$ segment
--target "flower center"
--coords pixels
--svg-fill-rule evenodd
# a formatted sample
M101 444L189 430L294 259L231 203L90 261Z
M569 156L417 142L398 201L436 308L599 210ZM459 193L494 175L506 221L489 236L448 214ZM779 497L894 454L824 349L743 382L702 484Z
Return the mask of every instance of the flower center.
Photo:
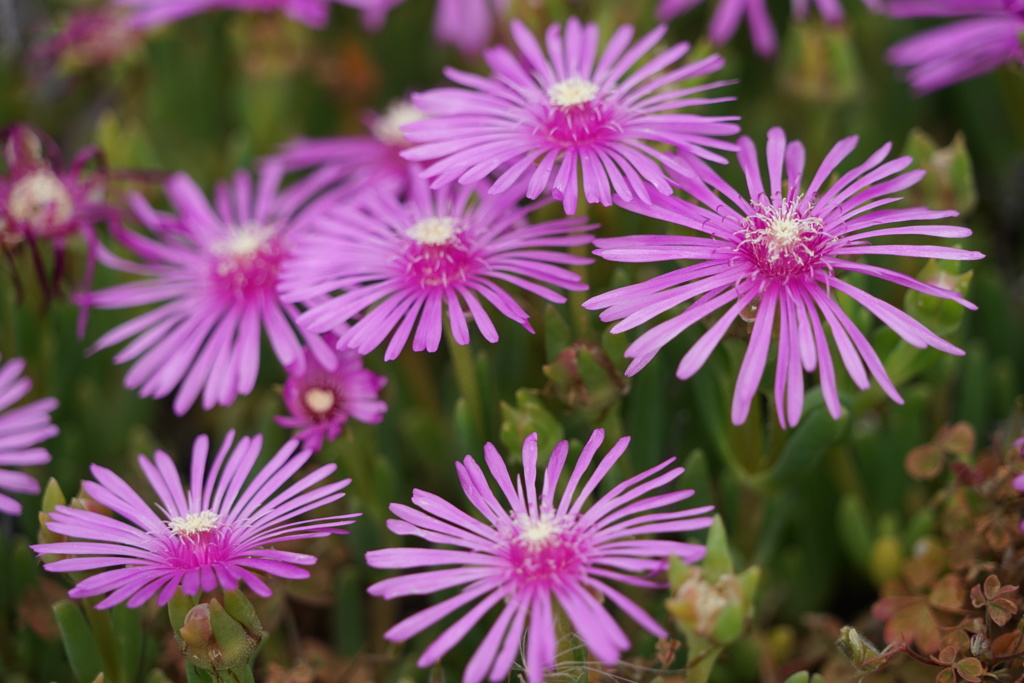
M219 514L208 510L197 513L190 513L183 517L175 517L166 522L170 531L178 536L197 537L215 530L219 527Z
M390 103L383 113L372 122L370 129L371 134L383 143L396 147L404 147L410 145L401 129L405 125L425 119L427 114L407 100L399 100Z
M24 224L31 232L43 237L50 236L72 218L74 211L73 200L64 183L49 169L38 169L27 174L18 180L11 189L8 201L7 212L15 222Z
M312 387L303 393L303 403L307 409L317 417L323 417L327 415L337 403L337 399L334 391L328 388L318 387Z
M436 287L446 287L452 283L465 280L475 261L456 218L446 216L423 218L407 230L409 241L404 254L406 271L408 277L421 288Z
M245 296L260 292L273 291L276 286L281 262L286 254L281 240L273 227L256 224L248 224L232 228L229 236L211 247L213 257L212 276L218 287L234 296Z
M736 250L747 255L764 276L776 278L787 278L807 274L823 255L825 246L833 240L823 229L823 223L820 218L806 215L801 211L799 202L785 199L781 206L760 204L753 204L757 212L743 220L743 239Z
M554 84L547 91L549 101L537 130L537 134L563 147L570 147L604 140L622 128L614 122L614 112L598 98L599 88L597 84L582 78L574 76Z
M599 88L594 82L575 76L554 84L547 91L550 103L558 107L573 107L590 102L596 98Z
M456 220L452 217L428 217L418 222L409 229L407 234L420 245L439 246L446 244L456 235Z
M508 544L508 556L514 580L526 583L538 581L557 581L562 577L577 574L582 563L582 555L578 538L571 526L554 518L549 512L538 518L522 515L514 521L515 532Z

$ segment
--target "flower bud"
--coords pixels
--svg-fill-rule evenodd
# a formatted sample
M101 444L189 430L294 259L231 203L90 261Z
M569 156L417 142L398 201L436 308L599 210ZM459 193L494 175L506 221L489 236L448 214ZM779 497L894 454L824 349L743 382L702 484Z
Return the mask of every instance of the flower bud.
M225 592L225 603L230 605L230 612L216 599L193 606L182 616L182 612L191 600L179 591L169 604L169 614L181 650L191 664L204 670L220 673L247 667L262 638L261 625L253 607L239 590Z
M868 663L881 655L880 651L854 628L847 626L843 626L840 631L840 635L836 643L837 648L845 655L858 670L873 671L878 665Z

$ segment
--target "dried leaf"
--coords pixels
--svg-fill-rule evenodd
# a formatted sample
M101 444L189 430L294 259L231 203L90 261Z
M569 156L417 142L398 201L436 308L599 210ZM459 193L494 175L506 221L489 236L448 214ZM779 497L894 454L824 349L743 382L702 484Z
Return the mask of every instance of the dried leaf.
M992 654L996 657L1004 657L1016 653L1020 646L1020 633L1016 632L1011 632L999 636L991 642L990 647Z
M881 620L885 620L882 614L891 614L886 623L884 631L886 642L891 643L899 641L916 644L919 650L926 654L936 653L942 645L941 635L932 610L923 598L887 598L876 603L872 610L873 615Z

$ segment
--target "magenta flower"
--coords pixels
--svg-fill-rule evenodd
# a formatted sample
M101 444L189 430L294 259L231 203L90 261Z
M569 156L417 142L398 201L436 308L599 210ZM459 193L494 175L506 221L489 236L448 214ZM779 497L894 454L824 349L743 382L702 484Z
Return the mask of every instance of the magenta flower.
M753 49L762 57L774 56L778 48L778 36L768 8L768 0L718 0L708 28L708 35L712 43L717 46L725 45L734 37L742 21L746 19ZM825 21L836 23L843 19L844 13L840 0L792 0L792 15L800 21L807 20L812 3ZM655 13L660 21L667 21L687 12L702 4L705 0L660 0ZM876 0L865 0L865 4L877 5Z
M303 442L304 447L316 451L321 449L325 440L332 441L339 436L344 425L351 418L366 423L380 423L388 405L378 396L388 379L363 367L362 356L349 350L337 352L337 367L330 371L319 363L314 355L307 350L304 371L291 371L283 387L283 399L290 416L275 416L276 423L286 428L299 430L295 437Z
M56 398L44 398L10 409L17 402L26 396L32 388L32 381L23 375L26 363L22 358L14 358L0 365L0 514L21 515L22 505L4 492L38 495L40 487L36 479L23 472L5 469L12 466L30 466L43 465L51 461L51 456L48 450L37 445L53 437L59 433L59 428L51 422L51 413L59 406Z
M856 259L873 254L959 260L981 259L983 254L949 247L924 245L873 245L870 239L886 236L969 237L970 229L919 223L956 216L955 211L934 211L923 208L882 208L899 200L895 195L919 182L925 171L902 172L913 162L908 156L886 161L892 145L888 143L825 190L825 182L858 144L856 135L837 142L805 188L805 152L801 142L789 141L779 127L768 133L767 156L769 188L765 191L755 144L747 136L740 139L739 163L746 177L749 200L707 167L695 178L682 178L679 185L700 204L664 197L655 207L633 202L629 209L697 231L705 236L674 235L636 236L597 240L595 253L608 260L628 262L687 260L693 263L666 274L594 297L584 304L587 309L604 309L601 320L622 320L611 332L628 331L694 298L689 308L642 334L625 352L633 360L626 373L635 374L669 341L700 320L726 309L684 356L675 374L685 380L699 369L736 319L754 320L749 346L740 369L732 405L732 423L743 424L762 378L773 337L779 338L774 396L780 424L794 426L801 417L804 395L804 372L818 370L824 401L833 418L842 414L827 329L854 384L862 390L869 387L868 371L892 400L903 403L874 349L832 295L838 291L869 311L915 348L931 347L960 356L964 351L938 337L907 313L837 277L837 272L851 272L884 280L975 309L959 294Z
M499 334L479 298L488 301L501 313L532 332L526 311L498 284L504 282L560 304L567 299L552 288L580 291L587 289L579 276L563 266L589 264L591 259L551 249L589 244L592 239L588 232L596 227L574 217L529 224L525 218L542 204L518 207L519 194L489 195L487 182L429 190L424 180L415 177L404 202L394 187L383 188L360 201L334 208L329 221L322 221L296 242L294 261L282 272L282 289L285 301L305 302L328 293L342 292L330 300L314 304L298 320L312 332L331 332L338 336L338 348L350 348L367 355L391 335L384 359L397 358L415 328L412 350L437 351L442 334L445 308L452 336L459 345L469 344L468 312L487 341L496 342ZM362 315L350 328L348 321Z
M886 55L890 63L907 71L907 77L915 91L922 95L992 71L1007 63L1024 63L1024 50L1020 38L1024 31L1024 3L1020 0L889 0L886 11L890 16L902 18L917 17L964 17L959 21L930 29L902 41L891 48Z
M116 5L133 11L133 26L143 29L151 28L178 21L196 15L218 10L229 10L249 12L281 12L291 19L315 29L323 28L328 23L330 4L340 4L363 11L366 23L373 27L379 27L390 9L403 0L113 0Z
M232 404L236 397L253 391L260 366L261 329L266 331L278 360L286 368L304 362L301 336L325 368L334 369L337 357L320 338L295 327L296 307L281 302L277 294L278 272L289 258L291 233L309 228L338 195L338 190L313 198L322 186L318 175L282 191L278 190L283 172L277 165L267 165L260 174L256 188L249 174L240 170L230 184L219 184L213 208L190 177L180 172L167 181L166 194L177 215L156 212L139 194L130 199L137 218L152 232L152 237L127 231L119 236L123 246L136 255L140 261L126 261L105 250L99 255L106 266L144 278L83 295L83 302L99 308L117 309L158 304L151 309L105 333L93 346L93 351L131 340L114 358L115 363L135 362L125 376L125 385L146 397L164 397L177 389L173 407L178 415L186 413L202 393L203 409Z
M503 46L493 47L483 55L493 74L489 79L448 67L446 76L464 88L441 88L413 95L413 102L430 116L405 128L406 138L420 144L402 153L405 158L418 161L437 160L424 171L436 188L454 181L470 185L497 171L500 175L490 191L497 194L513 191L533 199L549 188L570 215L576 211L580 175L586 202L611 205L613 193L627 201L635 197L649 204L651 190L663 194L672 193L662 166L684 173L688 170L676 157L661 150L664 144L709 160L725 161L709 148L734 149L733 144L717 138L740 132L734 118L682 113L678 110L732 99L704 97L700 94L726 84L721 81L683 86L684 81L705 77L719 70L725 62L716 54L690 64L677 65L690 50L688 43L678 43L637 66L652 50L667 30L663 25L632 44L634 28L626 24L615 31L599 58L597 25L570 18L564 28L553 23L545 35L547 55L525 25L515 20L510 26L522 59Z
M179 587L190 596L220 588L232 590L244 583L260 596L267 597L272 591L257 572L288 579L306 579L310 573L302 567L316 564L315 556L272 548L275 543L346 533L338 528L351 523L358 513L296 521L297 517L342 498L349 479L316 487L337 468L334 464L323 465L282 490L283 486L311 459L311 450L297 451L298 441L288 441L259 472L254 470L262 445L262 436L243 437L232 447L235 433L230 431L207 472L210 440L203 434L194 441L187 492L172 458L158 449L152 461L141 454L138 461L158 500L155 509L114 472L94 464L91 469L95 481L83 481L83 489L91 498L123 517L125 521L87 510L58 505L46 527L53 533L79 539L31 546L39 555L52 554L73 556L48 563L46 569L53 572L99 571L78 583L68 594L73 599L106 595L95 607L103 609L125 602L134 609L156 594L159 605L165 604Z
M68 241L79 235L85 242L87 258L83 280L88 287L94 270L97 242L94 225L102 221L117 221L116 212L104 202L106 178L102 173L90 166L99 158L96 148L83 149L66 169L61 161L59 150L49 138L25 124L16 124L0 133L7 169L6 175L0 175L0 248L13 249L26 246L37 253L41 244L48 243L55 251L54 268L51 274L44 273L41 256L34 259L38 270L37 275L49 296L64 276L65 255Z
M681 476L683 467L668 468L673 458L613 487L587 508L585 502L626 449L630 438L620 439L582 482L605 435L596 429L583 450L560 497L556 498L556 489L568 455L568 442L562 440L552 452L538 491L538 435L527 436L522 452L524 478L512 479L501 456L490 443L485 445L485 462L505 499L496 497L480 466L468 455L456 467L464 492L484 522L427 491L414 490L412 500L421 510L395 503L389 507L398 519L389 520L388 527L395 534L419 537L454 549L398 548L367 552L367 564L378 569L431 569L423 572L385 579L369 587L369 593L389 599L462 587L459 593L400 621L385 633L387 640L405 641L467 605L473 604L422 653L417 665L430 667L476 626L487 612L497 606L499 614L464 670L463 683L505 680L525 636L525 667L529 683L539 683L556 660L555 610L557 606L595 657L611 665L629 646L628 638L605 606L612 603L650 633L667 638L666 630L640 607L608 582L618 582L640 587L663 589L650 575L664 569L671 554L689 563L703 559L705 547L678 541L640 538L650 533L682 533L711 526L710 506L686 510L655 512L689 498L695 492L686 490L647 495Z
M313 167L328 169L336 175L336 182L345 182L355 179L377 184L394 183L403 191L407 188L413 164L400 157L400 152L411 146L401 129L405 125L423 119L426 115L408 100L398 100L391 103L382 114L371 113L366 120L366 127L371 135L347 136L325 139L300 139L289 142L273 159L289 170L305 169Z
M142 34L130 25L128 13L120 8L108 6L75 10L60 31L37 46L33 51L35 59L56 62L65 68L100 67L108 66L135 52L142 42Z
M440 43L455 46L465 55L477 55L491 43L498 18L507 16L511 0L438 0L433 21L433 35Z

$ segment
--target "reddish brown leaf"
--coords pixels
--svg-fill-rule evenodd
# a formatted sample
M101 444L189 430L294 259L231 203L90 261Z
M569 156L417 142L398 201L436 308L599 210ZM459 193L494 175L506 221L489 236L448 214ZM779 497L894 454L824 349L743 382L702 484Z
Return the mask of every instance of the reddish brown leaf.
M952 612L959 611L963 606L966 596L966 591L960 575L950 573L945 575L936 582L929 595L928 601L934 608Z
M956 671L962 678L970 683L979 683L983 674L987 673L984 665L977 659L973 657L969 657L961 660L955 664Z
M956 683L956 679L955 674L952 668L945 668L940 671L936 677L936 683Z
M943 471L945 463L945 455L934 443L927 443L914 448L907 453L904 463L905 470L911 478L918 480L930 480L935 478Z
M988 605L988 614L992 621L1001 627L1006 625L1011 618L1018 612L1018 606L1012 601L1005 598L997 598Z
M965 421L960 421L953 425L942 430L939 440L945 450L954 455L961 456L966 456L974 451L976 444L976 436L973 427Z
M884 633L886 642L891 643L903 640L908 643L915 643L922 653L929 654L937 652L942 644L940 631L930 607L924 600L915 600L904 608L894 613L885 626Z
M1020 647L1020 632L1011 632L999 636L991 642L990 647L993 655L997 657L1004 657L1016 653Z

